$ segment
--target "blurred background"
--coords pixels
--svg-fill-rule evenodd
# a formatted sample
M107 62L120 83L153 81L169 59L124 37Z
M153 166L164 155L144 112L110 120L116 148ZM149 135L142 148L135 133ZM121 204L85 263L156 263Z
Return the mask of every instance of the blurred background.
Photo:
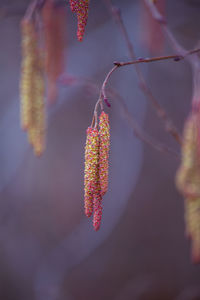
M6 300L101 300L105 299L126 300L200 300L200 267L192 265L190 257L190 246L184 235L184 215L183 198L175 189L174 178L179 162L177 158L169 154L157 152L148 145L142 143L135 137L118 100L114 98L109 99L112 108L106 108L111 121L110 177L109 190L103 200L104 206L102 225L98 233L93 231L92 222L84 216L83 199L84 150L86 129L91 123L94 106L98 97L99 89L107 73L111 69L113 61L126 61L130 58L127 47L119 30L103 1L91 0L88 22L83 42L78 42L76 38L76 18L66 4L67 18L66 74L72 81L59 83L59 95L56 104L48 107L48 123L47 148L42 158L36 158L27 142L26 134L20 129L19 108L19 90L21 50L20 22L30 1L22 1L0 0L0 172L0 298ZM159 102L166 110L180 131L190 108L192 92L192 80L190 66L184 61L178 62L167 61L140 65L149 86ZM144 130L156 139L177 151L181 150L165 131L162 123L157 117L149 102L138 88L138 80L133 67L129 66L116 71L111 78L109 85L122 96L130 113ZM200 2L196 0L166 0L166 13L169 26L181 44L188 49L193 48L199 39L200 17ZM144 7L139 0L112 0L113 4L120 8L124 22L134 46L137 57L154 56L161 53L150 53L145 41L148 36L148 30L144 18ZM175 54L165 39L162 54Z

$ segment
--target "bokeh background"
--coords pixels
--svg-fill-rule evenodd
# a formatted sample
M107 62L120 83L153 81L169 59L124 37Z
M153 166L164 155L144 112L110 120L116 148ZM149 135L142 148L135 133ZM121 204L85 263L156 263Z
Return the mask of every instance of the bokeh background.
M67 7L67 39L65 76L74 80L59 84L59 96L56 104L48 107L48 123L47 148L42 158L35 158L27 142L25 133L20 129L19 110L19 87L21 52L20 21L30 1L22 1L0 0L0 182L0 298L6 300L104 300L196 300L200 299L200 267L192 265L190 257L190 246L184 235L184 214L183 199L174 186L174 177L180 161L172 155L158 152L148 145L142 143L135 137L118 100L114 98L110 99L111 107L105 109L109 113L111 124L110 183L108 192L104 199L104 209L102 226L99 232L93 232L92 221L84 217L83 204L83 181L85 133L91 122L94 106L98 96L99 89L106 74L116 60L129 60L129 54L120 32L105 5L104 1L91 0L89 19L83 43L76 41L76 19ZM156 98L165 108L180 131L190 108L192 92L192 80L190 68L185 60L180 62L166 61L141 66L144 75ZM119 70L112 76L109 86L116 90L123 98L130 113L144 130L156 139L177 151L179 147L165 131L162 123L157 117L149 102L140 91L134 68L130 66ZM199 39L200 17L200 4L198 0L171 0L166 2L166 14L171 29L180 43L189 49L194 47ZM141 0L113 0L113 4L117 5L121 10L124 21L138 57L151 56L144 42L144 36L149 34L142 19L143 14ZM173 54L174 52L165 40L163 54Z

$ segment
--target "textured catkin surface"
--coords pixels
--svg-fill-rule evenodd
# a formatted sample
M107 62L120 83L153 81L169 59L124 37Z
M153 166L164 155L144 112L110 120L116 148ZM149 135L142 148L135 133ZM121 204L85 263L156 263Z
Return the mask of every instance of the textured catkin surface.
M84 194L85 208L85 212L86 216L90 217L92 213L93 209L93 199L95 195L98 191L96 190L98 189L97 185L99 181L98 169L99 159L99 134L97 129L94 129L89 127L87 130L87 136L85 150L85 166L84 183L84 187L85 189Z
M22 31L21 29L22 37L22 57L21 68L20 91L20 97L21 125L23 129L27 131L28 141L33 148L34 152L36 156L40 156L44 152L45 144L46 115L45 104L45 90L44 67L44 52L40 49L38 39L38 32L37 34L34 22L24 19L21 23Z
M77 15L77 19L78 23L77 27L77 37L79 41L82 41L84 35L85 29L87 23L89 8L89 0L70 0L70 4L72 12L75 12Z
M191 243L191 258L194 263L200 263L200 204L199 200L200 194L200 170L199 147L199 111L191 112L185 123L184 128L183 134L182 155L181 163L176 175L176 179L177 187L185 199L185 216L186 236L190 237Z
M22 43L21 48L22 52L21 75L20 89L21 95L21 125L24 130L26 130L31 127L33 115L32 116L33 106L32 108L35 89L34 81L33 79L35 71L35 65L37 58L37 43L36 34L33 22L22 21L21 24Z
M109 160L110 139L110 132L109 119L108 115L104 112L102 112L99 119L99 130L100 140L99 159L99 163L100 173L99 171L101 191L102 196L107 192L108 188L108 184Z

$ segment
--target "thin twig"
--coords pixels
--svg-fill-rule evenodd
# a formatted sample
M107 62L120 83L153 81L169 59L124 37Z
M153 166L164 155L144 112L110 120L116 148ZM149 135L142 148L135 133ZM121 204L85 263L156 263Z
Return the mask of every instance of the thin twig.
M97 102L96 103L94 111L95 124L95 128L97 126L97 122L98 108L99 104L103 103L102 102L102 99L106 99L107 98L106 93L106 87L112 74L119 68L130 65L133 64L131 65L147 62L152 62L165 60L170 59L174 59L179 56L177 55L170 55L166 56L163 56L151 58L144 59L140 59L128 62L114 62L114 66L115 65L107 74L103 82L100 92L99 98ZM185 55L193 54L194 53L190 53L194 50L190 51L188 51ZM165 115L163 116L164 120L169 122ZM176 130L173 136L177 138L176 134L177 136ZM172 135L171 129L172 130L170 126L170 131ZM197 51L197 50L195 50L195 54ZM200 51L200 49L198 50L199 51Z
M25 14L24 19L29 20L32 18L33 14L34 13L36 9L38 4L38 0L34 0L28 7Z
M136 59L132 61L124 62L114 62L114 65L120 67L128 65L130 65L142 63L157 62L155 61L169 60L173 59L175 61L179 61L183 59L187 56L200 52L200 48L198 49L191 50L187 52L186 52L184 56L180 56L176 54L174 55L162 56L150 58L142 58Z
M134 65L139 81L139 87L149 100L154 108L158 116L163 122L165 126L165 130L180 144L181 144L181 136L163 107L162 107L154 96L151 90L148 86L142 73L137 62ZM119 9L112 5L111 1L109 0L105 0L106 4L108 7L112 15L119 27L125 40L129 53L130 57L132 60L136 60L136 57L133 45L130 40L127 30L125 26ZM178 51L178 55L173 59L177 61L183 58L183 57Z

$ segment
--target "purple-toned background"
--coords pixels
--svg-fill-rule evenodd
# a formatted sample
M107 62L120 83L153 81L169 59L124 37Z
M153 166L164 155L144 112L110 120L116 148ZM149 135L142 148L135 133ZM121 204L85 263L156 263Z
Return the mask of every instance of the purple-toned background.
M159 152L135 139L117 99L109 99L112 108L105 108L110 115L111 129L110 182L108 192L104 199L104 209L102 226L99 232L93 232L91 221L84 216L83 207L83 178L85 137L86 129L91 122L94 106L98 96L98 90L82 80L71 86L60 86L58 102L49 109L48 122L47 150L41 158L35 158L27 142L25 133L20 129L19 110L20 46L20 35L19 24L29 1L0 0L0 11L4 8L8 9L9 15L0 17L0 193L0 298L6 300L101 300L105 299L126 300L200 300L200 267L191 265L189 243L184 236L184 220L183 199L176 190L174 183L174 177L179 161L172 156ZM91 0L90 14L84 41L80 44L76 39L76 19L67 7L68 29L68 44L66 54L66 73L78 78L91 79L99 88L114 60L129 60L128 51L119 30L109 14L103 1ZM165 108L177 126L181 130L185 117L189 111L192 88L191 71L186 62L182 61L177 63L168 61L141 66L148 83L158 100ZM118 70L112 77L109 85L122 95L130 112L146 131L160 141L179 151L178 146L164 131L163 125L139 89L134 70L132 66ZM200 18L200 2L192 0L173 0L167 1L167 16L170 28L182 44L189 49L194 47L199 38ZM142 27L140 0L113 1L120 9L138 57L150 55L141 42L141 34L146 29ZM163 53L168 54L174 53L166 42Z

